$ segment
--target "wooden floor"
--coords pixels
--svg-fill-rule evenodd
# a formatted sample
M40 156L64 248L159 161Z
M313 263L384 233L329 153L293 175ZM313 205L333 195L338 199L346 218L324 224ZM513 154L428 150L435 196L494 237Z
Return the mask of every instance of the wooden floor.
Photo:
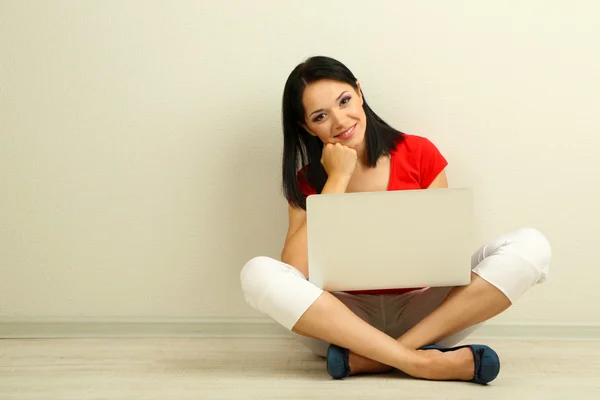
M347 399L362 398L385 399L503 399L600 399L600 342L557 342L487 341L501 356L502 367L500 376L487 387L461 382L436 382L417 380L398 374L355 377L342 381L333 381L325 372L323 360L314 356L293 340L281 339L62 339L38 340L0 340L0 400L59 399L128 399L178 399Z

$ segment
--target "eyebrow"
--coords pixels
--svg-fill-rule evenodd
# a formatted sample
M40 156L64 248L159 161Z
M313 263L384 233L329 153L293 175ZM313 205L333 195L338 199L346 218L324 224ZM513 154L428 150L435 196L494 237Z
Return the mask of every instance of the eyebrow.
M339 101L340 98L346 93L348 93L348 91L346 91L342 92L336 99L336 102ZM319 112L325 111L323 109L319 109L317 110L316 110L309 114L309 116L311 116L316 113Z

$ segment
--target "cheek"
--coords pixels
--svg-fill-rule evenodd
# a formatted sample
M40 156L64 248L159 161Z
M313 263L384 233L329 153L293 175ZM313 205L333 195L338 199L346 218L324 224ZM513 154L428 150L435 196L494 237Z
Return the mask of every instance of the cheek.
M361 106L360 108L356 114L356 120L357 118L360 122L359 123L361 127L360 132L360 133L364 135L366 131L366 123L367 125L366 119L366 115L363 108Z
M361 119L359 120L363 121L367 118L366 117L364 110L360 104L358 104L353 107L351 111L351 115L356 119Z
M359 109L353 110L353 115L352 113L353 118L360 121L361 125L366 125L366 115L363 108L361 107L357 108Z
M308 126L312 133L316 135L317 137L323 141L325 141L329 140L330 133L329 128L327 123L323 123L321 124L315 125L311 124Z
M328 142L332 139L330 139L331 133L328 129L323 129L323 127L322 126L318 127L320 128L316 133L319 138L324 142Z

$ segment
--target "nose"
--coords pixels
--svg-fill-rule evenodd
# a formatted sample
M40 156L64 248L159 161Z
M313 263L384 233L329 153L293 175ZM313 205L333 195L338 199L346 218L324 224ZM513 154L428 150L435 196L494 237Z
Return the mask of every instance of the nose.
M338 110L333 110L330 112L330 116L332 123L332 128L336 131L340 129L344 128L343 122L344 118L343 112Z

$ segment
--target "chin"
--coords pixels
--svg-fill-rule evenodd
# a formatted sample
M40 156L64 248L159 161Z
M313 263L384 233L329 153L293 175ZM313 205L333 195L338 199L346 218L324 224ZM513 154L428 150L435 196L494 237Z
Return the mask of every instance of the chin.
M364 133L364 132L359 136L355 136L349 144L348 148L349 147L356 149L362 146L365 142L366 137Z

